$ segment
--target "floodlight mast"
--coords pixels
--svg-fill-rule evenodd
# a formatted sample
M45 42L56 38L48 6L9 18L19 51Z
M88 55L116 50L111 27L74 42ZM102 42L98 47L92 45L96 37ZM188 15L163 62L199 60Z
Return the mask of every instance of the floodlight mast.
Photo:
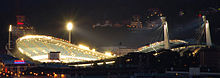
M72 22L68 22L70 23L67 23L67 29L69 32L69 41L71 44L71 32L73 28L73 26Z
M8 49L11 49L11 37L12 25L9 25L9 36L8 45Z

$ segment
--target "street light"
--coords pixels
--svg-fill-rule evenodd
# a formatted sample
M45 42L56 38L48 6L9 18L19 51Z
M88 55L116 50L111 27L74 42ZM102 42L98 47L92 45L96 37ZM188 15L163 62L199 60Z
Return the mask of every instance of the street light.
M10 47L10 43L11 39L10 41L11 37L12 25L9 25L9 37L8 44L8 48L11 49Z
M67 29L69 32L69 42L71 42L71 30L73 29L73 25L70 21L68 24L67 22Z

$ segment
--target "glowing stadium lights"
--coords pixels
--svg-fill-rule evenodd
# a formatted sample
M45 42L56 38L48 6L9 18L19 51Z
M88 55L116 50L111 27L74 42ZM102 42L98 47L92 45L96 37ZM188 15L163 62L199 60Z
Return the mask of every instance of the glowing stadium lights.
M156 56L160 53L155 53L152 55Z
M101 63L97 63L97 65L103 65L105 63L103 62L99 62Z
M80 44L79 43L79 48L86 50L90 50L90 48L84 45Z
M12 25L9 25L9 37L8 44L8 48L11 49L10 47L10 43L11 39L10 37L11 37Z
M73 29L73 25L70 21L68 24L67 22L67 29L69 32L69 42L71 42L71 30Z
M109 56L113 56L112 52L105 52L105 55Z
M58 61L54 60L53 61L46 59L49 57L46 55L43 55L39 56L32 56L31 58L35 60L41 60L41 62L62 62L60 61L56 60ZM98 60L96 59L89 58L81 57L75 57L62 55L60 56L61 60L65 58L73 59L84 60ZM67 61L62 61L65 62L74 62L74 60L65 60Z
M114 61L108 61L110 62L106 62L106 64L112 64L116 62Z
M96 50L97 49L92 49L92 52L95 52Z
M159 49L163 47L164 45L163 46L164 41L159 41L161 42L156 42L142 47L138 48L138 52L145 51L146 51L146 50L150 52L151 51ZM170 43L172 43L171 46L173 45L180 44L184 43L184 44L188 43L188 42L181 40L169 40Z
M18 39L20 40L20 41L24 39L30 39L39 38L43 38L52 39L52 37L46 36L34 35L27 35Z
M67 30L70 31L72 30L73 26L74 25L70 22L68 23L67 24Z
M87 61L103 59L108 58L112 58L112 56L104 55L106 54L95 51L95 49L90 50L90 48L86 46L80 44L79 46L72 44L68 43L67 41L63 41L63 39L60 39L49 36L39 35L29 35L21 37L16 41L17 47L19 52L26 55L34 60L41 62L63 62L67 63L72 62ZM60 61L59 61L53 60L55 61L48 60L48 52L50 51L60 51L61 53L60 57Z
M13 31L12 30L12 25L9 25L9 32Z
M17 49L22 53L24 53L23 49L19 48Z
M91 66L93 64L80 64L76 65L73 65L74 66L79 67ZM73 66L71 65L68 66Z

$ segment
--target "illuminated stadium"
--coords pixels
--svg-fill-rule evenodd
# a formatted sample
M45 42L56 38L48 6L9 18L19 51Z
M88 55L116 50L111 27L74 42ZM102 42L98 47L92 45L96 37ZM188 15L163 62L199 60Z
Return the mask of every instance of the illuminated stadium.
M74 62L89 61L96 60L105 59L113 57L113 56L102 53L95 51L95 49L90 50L88 47L81 45L78 46L70 43L68 41L61 39L49 36L39 35L26 35L28 36L19 37L21 38L17 39L16 43L18 51L18 53L26 56L35 61L42 62L62 62L67 63ZM60 59L58 60L49 60L48 58L48 54L51 52L60 52Z
M142 47L138 48L138 52L146 52L157 51L164 48L164 41L159 41L161 42L156 42ZM170 44L171 48L172 47L183 44L187 44L188 42L181 40L169 40Z
M169 40L170 45L171 49L170 49L171 51L184 52L188 50L191 50L193 55L197 53L198 53L198 52L201 48L208 47L205 45L201 45L195 44L197 45L189 44L188 42L181 40ZM157 52L164 49L164 41L159 41L161 42L156 42L142 47L138 48L138 52L147 52L145 53L155 51ZM155 53L156 56L158 53Z

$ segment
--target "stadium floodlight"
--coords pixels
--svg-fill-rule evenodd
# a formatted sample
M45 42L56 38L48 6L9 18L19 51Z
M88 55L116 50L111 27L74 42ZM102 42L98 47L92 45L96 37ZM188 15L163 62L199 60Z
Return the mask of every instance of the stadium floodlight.
M97 49L92 49L92 52L95 52L96 50Z
M79 48L86 50L90 50L90 48L84 45L80 44L79 43Z
M9 25L9 32L13 31L12 30L12 25Z
M107 51L106 53L105 51L105 55L110 56L112 56L112 52Z
M12 25L9 25L9 36L8 45L8 49L11 49L10 45L11 37Z
M67 30L70 31L72 30L73 26L74 25L70 22L68 23L67 24Z
M67 23L67 29L69 32L69 42L71 42L71 30L73 29L73 25L72 22L68 22L70 23Z

